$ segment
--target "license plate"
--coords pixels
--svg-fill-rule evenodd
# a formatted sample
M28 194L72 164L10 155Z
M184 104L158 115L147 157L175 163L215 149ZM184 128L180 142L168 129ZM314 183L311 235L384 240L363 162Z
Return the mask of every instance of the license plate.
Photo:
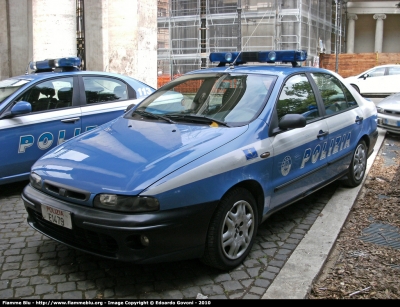
M393 126L397 126L398 127L400 126L400 122L395 120L389 119L385 119L385 124Z
M54 208L46 205L42 205L42 217L46 220L60 226L72 229L71 215L70 212Z

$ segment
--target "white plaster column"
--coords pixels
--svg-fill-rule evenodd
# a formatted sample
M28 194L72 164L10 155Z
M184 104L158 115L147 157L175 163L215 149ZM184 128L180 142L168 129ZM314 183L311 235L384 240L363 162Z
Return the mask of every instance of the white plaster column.
M76 0L32 0L32 56L34 61L60 57L77 56L76 29Z
M355 31L355 22L358 18L356 14L348 14L347 17L348 21L347 40L346 44L347 46L347 53L354 53L354 49Z
M386 19L386 15L384 14L375 14L373 17L376 21L375 41L375 52L381 53L382 52L383 40L383 32L384 24L383 20Z

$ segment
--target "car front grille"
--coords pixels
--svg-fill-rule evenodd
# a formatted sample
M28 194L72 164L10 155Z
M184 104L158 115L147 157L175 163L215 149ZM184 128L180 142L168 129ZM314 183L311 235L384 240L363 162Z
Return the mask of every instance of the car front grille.
M385 109L384 113L387 114L391 115L400 116L400 111L389 110Z
M74 201L86 201L90 198L90 193L86 191L79 190L65 185L60 185L56 183L54 183L50 181L45 181L44 184L44 191L47 193L59 198L62 197L62 199L68 199Z
M44 219L41 215L41 213L31 209L28 209L29 216L35 221L35 227L40 231L59 241L77 248L95 253L106 257L115 258L115 254L118 249L118 245L115 239L105 234L78 227L74 224L72 230L52 223Z

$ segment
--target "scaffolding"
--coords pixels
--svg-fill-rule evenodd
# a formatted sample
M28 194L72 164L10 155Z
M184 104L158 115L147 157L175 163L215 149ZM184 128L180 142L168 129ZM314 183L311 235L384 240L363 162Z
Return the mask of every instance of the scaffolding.
M302 49L307 50L309 56L307 65L313 65L313 59L321 53L337 52L340 47L336 43L343 34L341 27L334 18L340 17L335 10L335 3L339 0L269 0L158 0L158 75L171 79L192 70L209 67L213 65L208 59L209 52L275 50Z

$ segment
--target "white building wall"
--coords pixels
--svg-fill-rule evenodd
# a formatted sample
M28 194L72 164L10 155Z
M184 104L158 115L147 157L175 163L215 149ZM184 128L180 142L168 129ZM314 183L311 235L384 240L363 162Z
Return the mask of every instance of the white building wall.
M8 26L7 9L6 0L0 0L0 56L0 80L2 80L8 78L9 74L9 61L8 57L9 53L8 38L7 32Z
M77 56L76 31L76 0L32 0L32 40L33 44L32 49L33 51L32 56L34 61L62 57L73 56Z
M85 0L84 2L85 38L86 70L109 71L109 50L108 27L108 0Z
M156 87L157 83L157 0L84 0L85 16L85 40L86 66L87 70L111 71L131 76ZM25 73L29 61L77 55L77 49L76 0L15 0L11 1L0 0L0 75L2 79Z
M383 46L383 52L390 53L396 53L400 52L400 34L399 36L400 28L400 14L392 15L387 14L387 18L384 23ZM400 8L399 11L400 13Z
M157 0L152 0L148 1L126 0L85 0L84 6L85 16L85 31L86 65L87 70L100 70L121 73L135 78L155 87L157 86Z
M366 15L358 14L358 19L355 23L354 48L354 53L367 53L374 52L374 47L375 27L375 23L373 19L373 15Z
M76 15L75 0L57 0L57 2L50 0L24 0L12 1L0 0L0 32L1 42L0 46L1 56L1 77L2 79L17 75L25 74L30 61L67 56L74 56L77 54L76 41Z

